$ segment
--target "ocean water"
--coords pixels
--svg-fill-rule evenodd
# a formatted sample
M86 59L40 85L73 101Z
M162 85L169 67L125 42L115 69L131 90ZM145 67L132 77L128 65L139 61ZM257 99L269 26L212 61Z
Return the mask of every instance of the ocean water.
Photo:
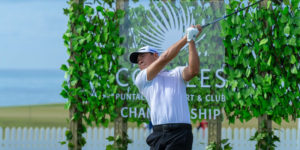
M64 80L64 72L59 70L0 70L0 107L7 106L12 106L31 105L42 104L61 103L65 103L67 100L61 97L60 93L62 89L61 85Z

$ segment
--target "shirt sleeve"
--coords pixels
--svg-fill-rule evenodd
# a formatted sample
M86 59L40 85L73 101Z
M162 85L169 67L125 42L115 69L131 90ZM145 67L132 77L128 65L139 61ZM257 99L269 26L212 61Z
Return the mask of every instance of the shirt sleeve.
M142 90L147 82L150 82L148 81L147 80L147 72L145 68L144 70L140 71L137 76L135 80L135 84L139 90L141 93L142 91Z
M182 80L183 82L184 80L185 85L187 83L183 78L182 74L184 69L186 66L180 66L175 68L176 74L176 76Z

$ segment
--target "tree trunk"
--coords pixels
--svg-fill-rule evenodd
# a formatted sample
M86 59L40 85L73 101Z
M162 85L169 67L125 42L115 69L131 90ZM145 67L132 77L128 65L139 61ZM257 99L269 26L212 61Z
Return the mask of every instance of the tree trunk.
M127 119L123 118L121 115L121 108L116 108L116 112L118 113L118 117L114 120L114 136L115 140L118 136L122 139L123 142L123 140L127 139L127 131L128 127L127 123ZM126 143L119 144L115 142L114 145L117 148L123 148L127 149L128 145L123 145Z
M121 108L116 108L116 113L117 111L118 116L114 121L114 136L115 140L118 136L123 140L127 139L127 131L128 127L127 123L127 119L122 117L121 114ZM119 9L126 10L124 9L128 8L128 0L117 0L116 3L116 7L117 11ZM114 147L118 148L127 149L128 145L127 144L125 145L122 145L126 143L119 144L115 142L114 145ZM126 29L126 25L122 24L124 25L120 25L120 32L121 32L126 35L128 29ZM124 107L126 107L126 101L123 106ZM126 23L126 20L125 21Z
M82 129L82 115L80 115L78 120L74 121L75 120L71 120L71 119L78 110L77 109L75 104L71 105L71 106L69 110L69 117L71 121L70 124L70 130L72 134L72 139L68 142L71 143L72 143L73 147L69 147L69 150L81 150L82 148L80 143L79 145L79 141L82 137L82 135L77 133L78 131L78 130Z
M263 114L265 115L259 116L258 121L258 131L259 133L264 131L271 132L272 132L272 120L270 119L269 118L267 114ZM267 1L269 0L265 0L260 3L260 7L267 7ZM265 25L267 25L267 21L265 19L264 21ZM262 150L260 145L258 146L260 147L259 150ZM270 148L266 149L268 150Z
M269 116L265 114L261 116L258 118L258 131L259 133L264 131L271 132L272 132L272 120L271 120L267 117ZM260 149L259 147L259 150L264 150L260 148L262 147L259 145ZM270 148L266 149L269 150L269 149Z
M221 136L222 120L222 112L221 115L217 116L218 117L214 120L208 120L208 143L215 142L217 145L217 149L219 149L221 145Z
M78 111L76 104L72 103L69 110L70 128L70 130L72 134L72 136L71 140L67 141L73 146L69 146L68 149L71 150L81 150L82 148L82 144L81 146L80 142L82 138L82 134L80 133L78 133L78 131L82 131L83 126L82 121L82 115L79 115L77 120L71 120ZM70 53L71 51L70 58L68 58L74 60L74 62L76 62L75 57L74 59L75 53L72 47L72 39L70 39ZM82 5L80 8L84 8L83 7L83 0L74 0L74 4L75 3L79 5ZM79 80L78 82L75 86L69 87L75 89L81 86L81 82ZM75 29L74 26L76 25L72 24L71 25L71 29L73 34L77 34ZM78 97L76 95L75 100L76 98L79 102L83 101ZM76 12L78 15L78 17L80 12L77 8L77 12ZM71 67L71 64L70 65Z
M215 142L217 147L215 148L219 149L221 146L221 139L222 119L222 107L221 109L218 105L216 108L220 108L220 112L221 114L218 116L217 116L215 120L208 120L208 143ZM210 0L211 6L213 10L217 10L220 9L221 4L219 0Z

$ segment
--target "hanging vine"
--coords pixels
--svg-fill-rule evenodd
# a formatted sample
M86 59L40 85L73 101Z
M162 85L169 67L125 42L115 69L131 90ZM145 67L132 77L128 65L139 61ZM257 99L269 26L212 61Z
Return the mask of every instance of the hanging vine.
M280 125L283 119L288 122L292 119L300 118L300 84L299 86L300 76L299 72L300 66L300 55L299 51L300 47L300 23L299 19L300 15L299 4L299 0L284 1L284 5L278 5L269 0L266 7L250 9L243 13L230 17L222 23L222 34L224 38L224 45L226 49L226 63L225 74L227 74L226 97L230 101L226 101L225 112L232 124L237 117L241 122L248 121L254 117L258 117L263 115L267 115L268 119L272 120ZM273 148L274 144L270 144L270 140L278 140L272 133L266 133L262 131L264 133L257 133L253 140L258 140L258 145L264 143L269 148ZM243 7L242 1L230 1L226 8L228 14ZM266 141L259 141L268 139Z
M86 132L86 125L91 125L96 124L97 126L101 124L105 126L117 116L114 108L121 106L122 102L115 99L110 93L116 93L118 88L115 77L119 64L118 59L124 52L124 48L120 47L124 38L119 36L119 27L121 19L124 15L124 11L120 10L116 10L112 7L113 1L96 1L88 3L84 0L70 0L68 3L70 8L64 9L64 13L69 17L68 28L63 37L65 46L68 48L67 51L70 57L67 61L69 63L61 65L61 70L65 71L66 82L65 80L62 85L63 89L61 95L68 100L65 106L68 109L72 109L76 110L71 115L70 122L74 122L84 120L82 126L75 131L67 131L66 134L67 139L71 148L75 145L83 146L86 140L82 137L77 140L77 143L70 142L74 136L74 134L81 135Z

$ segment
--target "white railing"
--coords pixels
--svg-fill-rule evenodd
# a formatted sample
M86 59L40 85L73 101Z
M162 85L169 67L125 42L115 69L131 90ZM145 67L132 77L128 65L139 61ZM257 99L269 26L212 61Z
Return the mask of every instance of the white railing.
M0 127L0 149L3 150L68 150L67 145L62 145L58 142L65 140L65 134L66 128L7 128L4 129ZM255 150L255 142L249 141L249 138L255 133L255 129L244 128L239 129L223 128L222 131L222 138L229 138L234 150ZM105 150L106 145L110 144L105 137L112 136L114 131L113 128L88 128L85 135L87 143L83 149L86 150ZM275 131L276 135L280 137L281 142L277 144L277 150L300 150L300 133L299 129L292 128L294 129L283 129ZM142 128L129 128L128 131L129 138L135 142L129 145L128 150L148 150L149 148L145 141L147 136L149 135L150 131ZM193 150L204 150L207 143L207 130L204 131L204 135L202 129L198 130L194 128L193 131L194 138L193 145Z

